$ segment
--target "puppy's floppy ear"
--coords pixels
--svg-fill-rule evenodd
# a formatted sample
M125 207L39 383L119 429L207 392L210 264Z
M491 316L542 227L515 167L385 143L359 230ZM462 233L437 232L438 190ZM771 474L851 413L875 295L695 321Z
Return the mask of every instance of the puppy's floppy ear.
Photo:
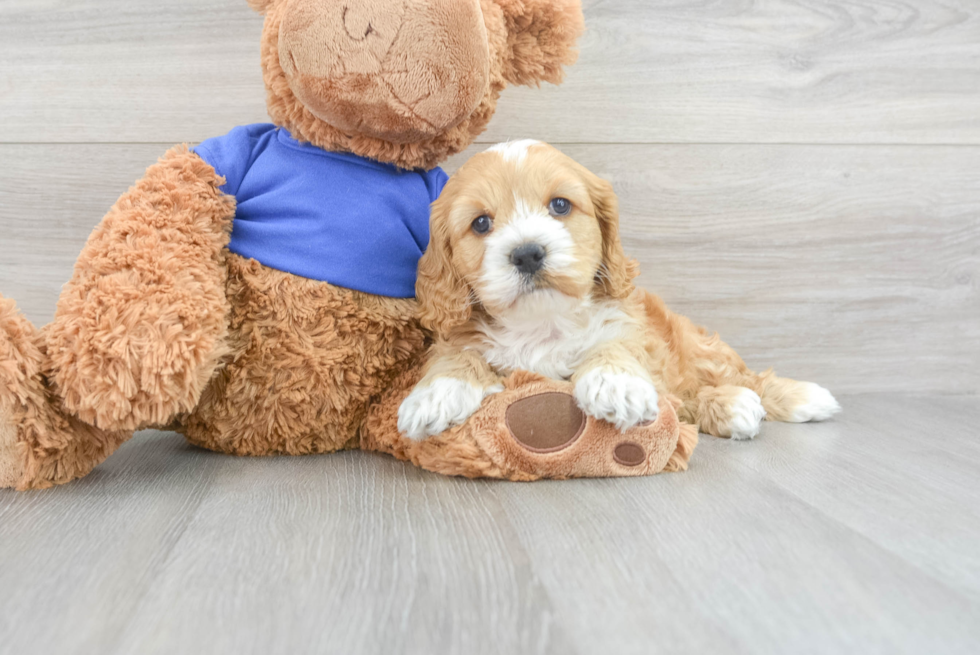
M638 264L635 259L626 257L620 240L619 225L618 199L610 183L586 171L586 176L590 195L600 227L602 242L602 257L603 267L599 274L597 282L605 294L614 299L625 299L634 292L633 280L638 274Z
M271 6L277 0L247 0L251 8L256 11L260 13L266 13Z
M563 66L574 63L578 55L574 44L585 29L580 0L493 0L503 9L508 33L507 46L503 71L505 79L513 84L536 86L543 80L557 85L563 78Z
M416 286L416 294L419 305L419 319L423 326L437 335L445 336L453 329L468 322L472 313L468 287L462 280L452 264L452 248L449 230L449 202L441 199L432 204L431 223L431 232L429 246L420 261Z

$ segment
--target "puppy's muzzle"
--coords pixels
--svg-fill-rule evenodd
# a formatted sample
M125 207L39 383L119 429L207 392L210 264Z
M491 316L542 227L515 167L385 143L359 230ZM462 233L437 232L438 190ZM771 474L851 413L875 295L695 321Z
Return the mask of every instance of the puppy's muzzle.
M541 245L534 243L520 245L511 252L510 257L511 262L520 273L529 276L536 274L544 265L546 255L546 251Z

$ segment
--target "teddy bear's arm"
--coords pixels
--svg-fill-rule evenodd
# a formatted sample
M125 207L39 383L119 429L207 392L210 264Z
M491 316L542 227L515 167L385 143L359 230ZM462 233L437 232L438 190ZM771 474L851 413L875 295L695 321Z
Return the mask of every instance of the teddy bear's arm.
M114 206L91 235L59 300L54 321L45 331L53 382L67 410L86 422L104 429L125 430L170 423L176 414L192 410L224 351L227 325L225 250L235 209L235 200L218 190L223 181L207 163L183 145L168 151Z

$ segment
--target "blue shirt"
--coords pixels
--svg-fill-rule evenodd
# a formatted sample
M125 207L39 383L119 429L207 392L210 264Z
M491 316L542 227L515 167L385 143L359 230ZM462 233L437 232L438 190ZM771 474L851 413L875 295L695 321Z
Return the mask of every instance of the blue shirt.
M229 247L231 251L275 269L371 294L414 298L418 262L429 242L429 205L438 197L448 177L439 167L429 171L403 169L350 154L331 152L294 140L287 131L268 123L238 127L224 136L203 142L193 150L227 180L220 190L236 198L237 206Z

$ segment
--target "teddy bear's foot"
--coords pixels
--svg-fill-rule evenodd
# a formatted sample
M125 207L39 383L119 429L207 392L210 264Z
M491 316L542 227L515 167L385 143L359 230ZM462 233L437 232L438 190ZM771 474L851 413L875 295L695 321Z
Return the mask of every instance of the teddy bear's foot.
M567 469L571 477L573 470L588 476L643 475L658 472L666 467L663 455L674 441L672 434L675 421L651 421L621 432L608 422L589 417L579 408L572 394L561 391L544 391L515 401L509 405L505 414L505 423L508 434L502 441L500 450L517 451L509 453L510 458L542 456L532 466L537 467ZM576 444L581 438L582 446L576 448ZM562 475L551 475L547 477L566 477ZM686 469L686 457L682 463Z
M110 454L130 433L101 431L65 414L48 388L43 372L45 368L45 349L41 333L17 311L13 302L0 297L0 488L11 487L21 489L50 487L83 476Z
M505 393L513 397L497 399L498 429L474 430L474 437L494 460L502 462L507 467L537 477L555 478L633 476L654 474L669 467L673 470L684 468L697 435L692 425L683 435L673 407L665 397L660 404L660 415L656 420L622 431L610 423L587 415L579 407L567 384L518 375Z
M517 373L504 380L504 390L487 398L480 409L462 425L420 441L414 441L397 433L397 409L418 376L410 373L396 380L393 392L373 408L362 435L362 448L387 452L430 470L453 475L529 480L548 478L633 476L685 469L697 440L697 427L679 423L672 398L661 398L659 416L654 422L621 431L611 424L586 415L576 403L570 383L551 380L530 373Z

